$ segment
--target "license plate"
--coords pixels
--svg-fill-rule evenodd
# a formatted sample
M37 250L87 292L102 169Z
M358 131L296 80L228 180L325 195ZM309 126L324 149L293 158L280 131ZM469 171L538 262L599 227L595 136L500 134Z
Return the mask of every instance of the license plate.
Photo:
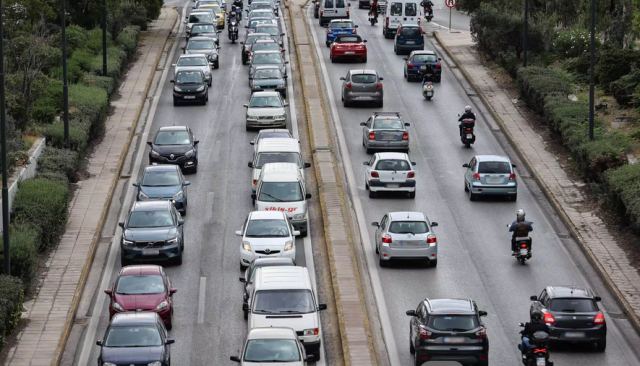
M421 65L423 66L420 66L421 71L422 70L426 70L427 69L426 65Z
M583 338L585 337L585 333L583 332L565 332L565 337L568 338Z
M457 344L466 342L464 337L444 337L444 343L455 343Z
M399 184L387 184L386 187L389 188L399 188Z
M345 55L353 55L356 53L352 51L347 51L346 50Z
M546 362L545 358L540 357L536 359L536 366L546 366Z
M487 177L486 182L490 184L498 184L502 182L502 179L499 177Z
M195 99L195 96L184 96L184 99Z
M473 135L471 134L466 134L466 138L468 139L472 139L473 137Z
M406 41L406 44L415 44L415 41Z
M159 255L159 249L148 249L144 248L146 249L142 249L142 255L147 256L155 256Z
M526 256L528 254L528 250L526 249L520 249L520 255L522 256Z

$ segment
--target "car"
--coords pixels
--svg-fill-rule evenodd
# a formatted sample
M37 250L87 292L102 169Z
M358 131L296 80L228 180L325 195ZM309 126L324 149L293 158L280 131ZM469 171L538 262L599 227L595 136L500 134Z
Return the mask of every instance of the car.
M284 48L279 45L278 42L272 39L260 39L253 43L249 48L249 60L251 57L252 52L257 51L277 51L284 52Z
M273 10L267 9L258 9L249 11L249 9L247 9L247 20L248 22L255 18L269 18L278 20Z
M259 40L273 40L269 34L259 33L247 33L245 40L241 42L242 46L241 54L242 58L242 63L243 65L248 63L250 59L251 48L254 43Z
M219 0L197 0L194 2L194 6L193 4L192 9L196 9L200 6L206 3L215 3L221 6L222 6L222 2Z
M201 23L213 23L216 21L215 14L210 11L195 11L191 13L188 16L185 21L186 25L186 32L188 36L191 31L192 24Z
M299 141L293 138L271 138L260 141L255 147L253 159L247 164L252 170L252 191L255 192L257 182L260 176L262 167L266 164L271 163L293 163L299 166L301 176L304 175L302 169L310 167L310 163L303 163Z
M276 211L251 211L246 219L242 229L234 233L242 238L240 249L240 267L242 271L256 258L272 256L284 256L295 260L296 247L295 246L295 236L299 236L300 232L293 229L285 213Z
M179 167L175 165L165 164L160 165L153 165L145 167L140 181L133 184L137 189L136 200L140 201L151 200L170 200L183 217L186 213L188 203L186 187L191 184L189 181L185 180Z
M280 93L283 98L286 98L287 94L287 79L282 73L278 65L264 65L262 66L258 66L253 70L253 74L249 78L249 83L252 91L274 90Z
M372 102L379 108L383 108L383 79L375 70L369 69L352 69L347 72L346 76L340 78L342 81L342 88L341 99L345 108L357 102L364 103Z
M464 176L465 184L465 191L469 193L469 198L472 202L479 196L488 195L492 196L499 195L505 196L515 202L517 198L517 189L518 185L516 175L514 170L515 166L508 157L495 155L476 155L466 164L462 165L466 168Z
M211 68L206 56L207 55L201 54L182 54L178 59L175 64L171 65L174 67L174 79L179 71L188 70L199 70L203 72L206 81L209 87L212 85L212 77Z
M176 106L184 102L198 102L204 106L208 101L208 83L204 74L201 70L182 70L175 74L175 78L169 81L174 84L173 91L173 105Z
M205 54L209 62L215 69L219 68L219 56L218 49L220 48L217 44L217 38L198 36L200 37L192 37L188 39L187 45L183 48L184 54Z
M434 82L441 82L442 67L441 66L441 59L434 51L428 50L420 50L418 51L412 51L408 56L404 58L404 78L408 81L418 81L422 79L421 66L427 65L431 67L434 72Z
M152 311L157 313L163 321L164 325L168 330L172 330L173 300L173 296L178 290L172 287L167 275L162 267L157 265L135 265L133 266L127 266L122 268L112 286L104 291L109 297L110 301L109 310L110 318L119 313L133 311Z
M410 324L409 347L410 351L415 357L415 365L421 365L427 361L457 361L465 365L488 366L489 343L486 328L480 318L487 315L486 311L479 310L477 305L472 299L431 299L427 298L420 302L415 310L409 310L405 313L411 317Z
M277 65L280 69L283 76L287 76L286 64L290 63L284 59L282 52L276 51L256 51L251 53L250 68L249 74L252 74L257 66L262 65Z
M584 287L566 286L548 286L537 296L531 296L530 315L534 312L540 312L550 331L550 340L556 342L591 343L597 352L604 352L606 348L606 338L607 328L604 314L599 308L600 297L594 295L592 290Z
M269 127L267 128L280 127L286 127L287 113L285 107L289 106L282 98L279 92L273 91L259 91L252 93L249 103L243 105L246 109L246 129L249 130L254 128Z
M350 18L350 5L344 0L313 0L320 3L318 13L319 11L319 25L323 27L326 26L329 21L333 19L346 19Z
M416 163L411 161L406 153L390 152L383 152L381 153L375 153L372 158L363 164L367 167L364 174L365 184L365 188L369 193L369 198L375 198L379 192L402 192L407 194L409 198L415 198L416 188L415 172L413 169Z
M301 366L306 365L306 361L311 361L314 359L311 355L307 356L304 348L298 338L295 330L291 328L279 327L267 327L265 328L255 328L250 330L248 334L240 356L231 356L229 360L238 362L242 365L262 365L267 366L276 363L279 365Z
M330 59L332 63L342 59L354 59L366 63L367 59L367 53L366 40L364 40L357 34L355 35L341 35L337 36L330 46Z
M276 18L270 17L265 17L257 16L247 21L247 25L245 27L247 30L247 34L251 34L251 33L255 32L255 28L260 25L278 25L278 22Z
M172 261L179 265L182 264L184 245L184 236L183 229L184 221L179 213L170 201L138 201L133 203L125 220L118 225L122 228L121 245L121 265L126 266L129 262L138 261Z
M293 138L293 136L288 129L263 129L258 132L258 135L254 139L250 141L250 145L254 146L254 150L256 149L260 142L262 140L274 138Z
M372 225L376 227L374 239L380 266L383 267L392 260L402 259L423 260L429 265L435 267L437 264L437 238L433 230L439 224L429 220L425 214L420 212L391 212L384 215L380 222L373 222Z
M349 35L356 34L358 26L354 22L353 20L347 19L334 19L329 22L326 33L326 40L325 42L327 47L331 47L330 46L338 35Z
M215 24L211 23L196 23L191 27L191 31L188 38L195 37L205 37L214 38L218 47L219 45L219 35L220 31L217 28Z
M224 29L225 27L225 23L226 19L224 7L223 9L220 5L221 4L213 3L206 3L198 7L198 10L204 10L209 9L213 10L216 20L215 18L215 23L218 29Z
M274 3L267 1L253 1L249 7L249 11L261 9L265 9L270 10L277 16L279 12L277 6L274 6Z
M152 164L156 163L161 164L174 164L180 166L183 171L190 171L196 174L198 166L198 148L199 140L195 140L192 130L186 126L163 126L156 133L153 140L146 143L150 146L149 157L149 163Z
M113 365L144 365L171 366L170 345L176 342L169 337L162 320L156 312L141 312L130 312L115 314L111 320L105 332L103 339L95 342L100 348L98 360L98 366Z
M383 23L382 32L384 37L389 39L393 38L397 31L397 28L402 24L419 24L421 20L420 10L420 1L416 0L395 0L388 6L384 5L381 9L383 12Z
M410 123L404 121L399 112L374 112L365 122L361 122L363 136L362 144L368 154L373 152L382 150L408 152L409 148L410 135L408 129Z
M283 48L284 42L283 38L285 34L280 29L279 25L269 24L259 24L254 27L256 33L265 33L271 35L274 40Z
M256 272L259 268L281 266L295 266L295 262L294 259L287 257L261 257L253 260L249 266L244 270L244 276L238 279L244 284L243 302L243 306L248 304L249 295L253 288L253 284ZM246 321L248 313L244 312Z
M394 52L396 55L401 54L409 54L411 51L424 49L424 41L423 32L419 24L401 24L397 29L394 41Z

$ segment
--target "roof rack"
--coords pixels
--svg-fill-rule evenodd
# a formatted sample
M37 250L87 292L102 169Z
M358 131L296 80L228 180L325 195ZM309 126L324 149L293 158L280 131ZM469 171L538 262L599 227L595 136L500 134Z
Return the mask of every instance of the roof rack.
M400 117L400 112L374 112L374 115L377 116L382 116L386 115L391 116L396 116Z

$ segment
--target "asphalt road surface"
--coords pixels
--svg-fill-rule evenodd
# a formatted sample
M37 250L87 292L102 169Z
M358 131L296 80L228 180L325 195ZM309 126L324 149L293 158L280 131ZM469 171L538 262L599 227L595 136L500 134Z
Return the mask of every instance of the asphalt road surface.
M352 19L359 25L358 32L368 43L368 62L364 64L330 63L328 48L324 46L325 29L308 13L321 57L325 83L330 89L333 116L341 143L341 149L364 243L367 260L392 365L411 365L414 359L409 352L409 319L405 314L405 310L412 309L425 297L469 297L490 314L485 319L490 341L490 362L494 365L519 365L519 322L528 320L529 296L539 293L545 286L570 284L592 286L602 297L608 324L608 347L605 353L594 353L587 348L565 347L552 351L551 358L558 365L638 365L639 339L622 315L620 310L557 219L530 177L520 177L518 202L499 200L471 202L463 189L463 163L467 163L474 154L493 154L508 155L518 164L516 156L499 135L494 123L481 114L476 125L477 140L471 149L465 149L458 139L457 116L470 101L467 92L453 75L449 66L444 66L442 83L435 85L435 99L428 102L421 96L420 83L409 83L403 79L403 59L393 53L393 40L383 39L381 22L372 28L367 21L367 10L359 10L352 6ZM416 162L417 194L415 199L392 197L370 199L364 187L362 162L369 159L362 145L362 128L359 123L366 120L375 108L344 108L340 101L341 75L354 68L374 68L384 77L384 111L399 111L411 124L411 159ZM379 221L387 211L425 211L431 220L438 222L439 261L437 269L402 264L387 268L379 268L372 243L374 230L370 222ZM506 225L512 221L518 208L525 208L528 219L534 222L534 257L524 267L510 257L510 238ZM429 39L425 48L434 49ZM436 12L442 19L442 11Z

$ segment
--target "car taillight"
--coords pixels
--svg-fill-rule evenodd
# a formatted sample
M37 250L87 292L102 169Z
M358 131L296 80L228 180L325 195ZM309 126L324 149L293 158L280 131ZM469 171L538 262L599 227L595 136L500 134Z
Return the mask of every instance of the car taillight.
M383 84L380 82L379 81L376 85L376 90L382 90L383 88Z
M350 16L350 12L348 8L346 14L347 18L351 17Z
M349 82L345 84L345 88L350 90L351 88L352 90L352 84L353 83Z
M324 11L322 9L320 12L320 16L323 16Z
M385 20L385 27L389 28L387 27L389 27L389 17L386 17Z
M353 28L355 29L352 29L352 34L357 34L357 29Z
M441 67L441 63L436 63L435 66L436 69L440 69Z
M595 316L593 322L597 325L601 325L605 323L605 318L603 313L602 312L598 312Z
M411 171L407 173L407 178L414 178L415 176L415 172Z
M252 185L256 186L255 185L257 184L257 180L255 179L252 180Z
M474 180L480 180L481 178L479 173L474 173L472 176Z
M371 171L371 173L370 173L372 178L379 178L379 173L376 171Z
M482 327L481 329L476 332L475 333L476 337L479 338L483 339L487 337L487 335L486 328Z
M414 65L411 63L407 63L407 68L409 69L413 69Z
M392 243L392 239L391 236L387 235L384 235L382 238L382 242L386 244L388 244Z
M516 175L515 173L511 173L509 177L509 180L514 181L516 180Z
M409 136L408 132L405 131L404 133L403 131L402 140L406 141L409 140Z
M521 244L520 242L520 248L522 248L526 249L528 246L526 242L522 242Z
M429 246L435 246L437 243L437 238L435 235L431 234L430 233L427 237L426 242Z
M551 325L555 323L555 319L553 315L549 312L548 311L544 311L543 315L543 319L544 321L547 325Z
M431 332L426 329L421 327L419 331L419 335L421 340L425 340L430 339L431 335L432 337L432 332Z
M375 132L371 131L368 136L369 140L375 140Z

